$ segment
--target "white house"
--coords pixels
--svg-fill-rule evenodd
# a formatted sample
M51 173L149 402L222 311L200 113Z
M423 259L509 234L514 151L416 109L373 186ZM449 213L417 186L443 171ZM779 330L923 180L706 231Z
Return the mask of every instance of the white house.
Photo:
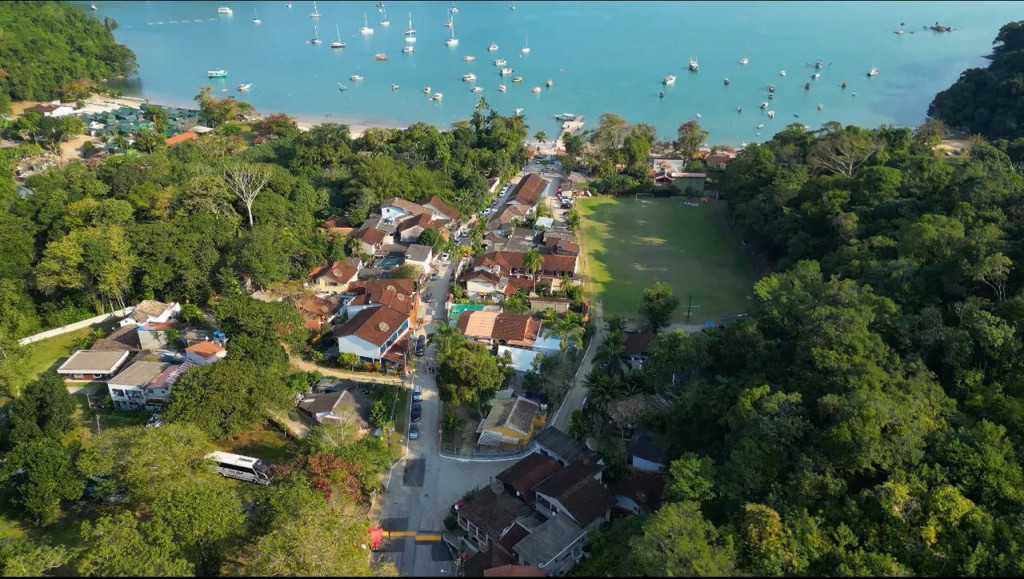
M431 246L412 244L406 250L404 263L420 267L425 275L431 273L431 262L433 255Z
M136 305L131 314L118 323L122 327L129 325L142 325L148 323L165 323L172 318L177 318L180 312L180 306L177 302L165 303L154 300L145 300Z
M336 328L334 334L337 340L339 353L352 353L366 361L381 362L393 345L409 332L409 315L386 306L380 306L362 310L343 324Z
M57 373L68 380L102 380L110 377L121 368L131 354L129 350L107 351L78 350L58 368Z
M185 348L186 355L186 359L197 365L210 365L226 357L227 351L222 347L209 341L202 341Z
M145 388L171 366L171 364L159 362L138 361L132 364L112 378L107 382L109 393L116 409L124 410L142 410L146 405Z
M410 216L420 215L431 211L418 204L395 197L381 204L380 209L382 221L387 224L393 224Z

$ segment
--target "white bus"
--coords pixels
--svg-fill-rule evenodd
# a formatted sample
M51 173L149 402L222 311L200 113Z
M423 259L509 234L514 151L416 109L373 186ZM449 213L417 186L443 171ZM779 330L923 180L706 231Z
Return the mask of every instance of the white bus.
M204 458L212 460L216 463L218 473L226 477L267 485L271 483L270 465L259 459L225 452L213 451Z

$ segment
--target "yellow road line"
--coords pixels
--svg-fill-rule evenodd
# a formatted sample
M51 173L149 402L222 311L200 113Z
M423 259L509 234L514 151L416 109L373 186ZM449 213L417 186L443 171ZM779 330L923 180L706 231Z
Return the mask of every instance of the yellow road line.
M440 534L417 534L415 540L418 541L440 541L442 537Z

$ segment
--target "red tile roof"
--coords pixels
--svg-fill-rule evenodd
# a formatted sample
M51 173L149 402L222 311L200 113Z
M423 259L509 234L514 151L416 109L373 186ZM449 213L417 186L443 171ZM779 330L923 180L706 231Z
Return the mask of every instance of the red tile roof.
M359 239L365 243L372 245L377 245L383 242L387 233L374 227L365 227L350 234L350 236Z
M321 278L325 278L336 281L343 284L349 282L358 272L356 267L344 261L337 261L326 267L315 268L310 271L309 277L315 280Z
M194 353L207 358L217 355L219 353L224 351L225 349L209 341L202 341L186 348L186 351Z
M395 207L413 215L417 215L425 213L430 213L430 210L419 204L403 199L395 197L381 203L381 207L385 207L390 206Z
M172 146L182 142L188 141L199 137L199 135L195 132L190 130L179 134L166 139L165 142L166 146Z
M534 499L533 488L562 469L561 465L554 459L544 454L537 452L529 455L498 474L495 478L514 491L528 503L532 504Z
M535 173L530 173L523 179L518 184L511 198L521 204L528 206L532 206L539 199L541 194L547 186L548 182Z
M448 205L436 195L429 198L426 202L422 203L423 206L429 206L453 220L458 218L459 215L457 211Z
M471 338L481 338L499 340L515 345L531 346L537 338L540 327L540 323L527 314L519 314L479 311L467 311L461 313L456 323L457 329L465 336Z
M478 257L474 262L473 267L498 265L502 271L523 270L523 252L493 251ZM575 272L577 260L577 256L567 256L551 254L544 254L542 258L541 272Z
M418 226L425 229L432 229L437 230L441 228L442 223L434 219L433 214L425 213L412 218L406 219L402 221L397 230L403 232L414 227Z
M382 346L404 322L408 322L408 314L384 306L363 309L335 330L335 336L338 337L354 335L376 346Z

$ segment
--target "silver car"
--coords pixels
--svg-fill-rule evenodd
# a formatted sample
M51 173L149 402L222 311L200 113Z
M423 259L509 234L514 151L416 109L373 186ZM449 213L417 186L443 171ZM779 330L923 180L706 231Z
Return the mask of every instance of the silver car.
M417 440L419 435L419 429L418 425L414 424L410 426L408 438L411 440Z

